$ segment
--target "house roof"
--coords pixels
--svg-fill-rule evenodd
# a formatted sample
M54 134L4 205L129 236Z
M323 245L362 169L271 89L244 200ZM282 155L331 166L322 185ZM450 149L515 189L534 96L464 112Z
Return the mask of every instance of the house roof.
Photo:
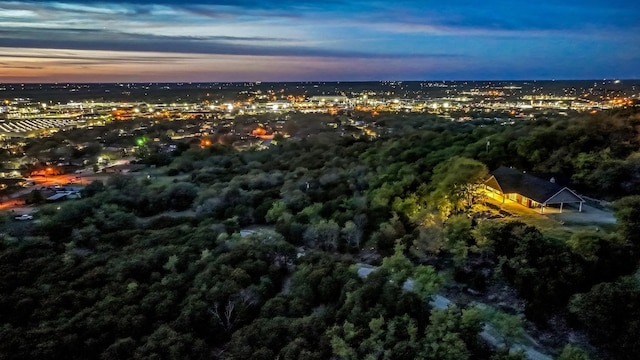
M60 200L67 196L69 194L65 192L63 193L58 193L51 196L45 199L48 201L55 201Z
M541 179L514 169L501 166L492 172L492 176L485 181L485 185L500 191L505 194L512 193L516 193L522 195L539 203L544 204L567 202L585 202L582 198L574 192L553 182Z

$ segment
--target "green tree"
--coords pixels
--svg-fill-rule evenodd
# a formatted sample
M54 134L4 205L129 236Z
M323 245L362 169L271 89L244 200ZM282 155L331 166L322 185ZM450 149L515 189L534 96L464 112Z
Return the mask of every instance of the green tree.
M518 316L509 314L496 310L488 310L486 315L488 322L496 331L500 335L507 350L510 350L513 344L524 335L524 322L522 318Z
M330 332L331 342L331 346L334 354L345 360L358 360L357 351L348 344L358 335L355 326L347 321L345 321L341 327L336 325Z
M444 284L444 280L432 266L417 265L414 269L411 277L413 281L413 291L417 293L422 299L428 299L438 291Z
M342 236L348 245L357 249L361 248L360 247L363 235L363 230L356 225L354 221L348 220L345 224L341 231Z
M104 191L106 188L103 182L99 180L94 180L89 184L82 189L81 193L83 197L91 197L95 195L100 192Z
M43 196L41 191L36 189L34 189L28 194L26 199L26 203L31 204L40 204L45 202L45 198Z
M589 355L582 349L578 347L567 344L563 349L561 353L556 360L590 360Z
M615 202L614 206L614 210L618 223L620 235L627 241L633 244L634 248L639 249L640 247L640 196L636 195L623 198Z
M270 223L274 223L278 221L282 220L286 222L289 222L292 216L287 207L284 201L278 200L273 203L271 207L268 211L265 217L265 220Z
M608 349L619 359L632 359L640 350L640 286L635 276L627 276L613 282L595 285L589 292L573 296L568 307L570 312L586 329L596 343L602 344Z
M462 157L453 157L439 164L434 168L431 183L432 190L431 197L443 215L448 216L452 213L456 213L473 204L476 199L480 196L480 191L481 182L487 177L488 171L485 165L475 160Z
M468 256L469 246L472 242L472 237L471 230L472 232L471 219L465 215L455 215L450 217L445 224L444 234L448 244L448 250L452 255L455 264L459 266L464 263Z
M604 235L592 232L583 232L585 231L572 234L566 243L571 251L588 261L593 262L598 260L598 253L600 249L600 243L603 241L607 241Z
M171 208L179 211L186 210L190 208L193 202L198 195L198 188L196 185L189 183L181 182L171 186L166 192L166 196L168 204Z
M527 358L523 351L519 351L515 352L504 349L499 349L496 353L491 356L490 360L526 360Z
M484 257L492 253L494 249L495 237L497 237L500 227L497 223L487 220L482 220L470 231L474 241L474 246L472 247L472 251L480 253Z
M396 284L402 286L404 283L413 273L414 266L408 258L404 254L405 247L399 239L395 244L394 249L394 254L383 259L382 268L387 270L391 275L391 279Z
M323 219L316 223L310 225L305 231L303 237L306 243L312 246L319 247L328 250L336 250L338 246L338 242L340 233L340 227L335 221L331 220L328 221Z
M454 306L444 310L436 309L432 310L430 318L430 323L426 331L424 340L424 350L423 355L426 359L441 360L465 360L470 358L470 352L460 333L460 310Z
M447 249L447 244L444 232L444 227L441 216L438 214L431 213L427 216L426 216L422 225L417 228L418 233L417 237L413 240L412 245L410 250L412 254L422 261L424 261L436 255L436 256Z

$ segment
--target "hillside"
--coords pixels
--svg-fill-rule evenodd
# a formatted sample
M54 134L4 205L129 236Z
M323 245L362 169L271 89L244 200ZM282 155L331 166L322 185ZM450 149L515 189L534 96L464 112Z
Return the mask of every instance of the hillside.
M610 114L541 117L512 124L486 120L461 123L426 117L378 119L386 130L381 137L352 137L333 132L286 139L263 150L237 151L223 144L174 152L167 164L140 174L115 174L104 183L97 181L84 188L82 199L41 207L34 222L22 223L3 214L0 248L0 359L15 359L130 359L520 359L526 356L514 350L526 332L537 335L538 348L559 359L613 358L631 360L640 349L640 285L635 275L640 252L640 110L628 109ZM500 164L539 174L551 174L581 194L614 202L617 225L571 228L547 217L549 226L486 205L478 186ZM502 345L494 348L480 336L486 323L494 327ZM447 294L457 305L442 310L429 304L435 294ZM364 278L356 271L362 263L381 268ZM402 287L408 278L415 281L411 292Z

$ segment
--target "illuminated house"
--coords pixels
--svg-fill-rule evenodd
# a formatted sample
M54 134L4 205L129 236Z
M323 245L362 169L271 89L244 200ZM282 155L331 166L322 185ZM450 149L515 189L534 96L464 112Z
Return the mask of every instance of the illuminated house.
M561 213L565 203L578 203L580 213L582 210L582 206L585 200L567 187L563 187L555 183L554 177L549 181L544 180L514 169L505 167L500 167L492 173L491 177L484 182L485 189L488 196L503 203L508 200L519 204L529 208L540 208L540 212L544 214L544 208L550 205L559 205Z
M251 135L257 137L258 137L264 140L269 140L274 138L274 134L273 133L269 134L267 132L263 127L257 127L256 129L252 130Z

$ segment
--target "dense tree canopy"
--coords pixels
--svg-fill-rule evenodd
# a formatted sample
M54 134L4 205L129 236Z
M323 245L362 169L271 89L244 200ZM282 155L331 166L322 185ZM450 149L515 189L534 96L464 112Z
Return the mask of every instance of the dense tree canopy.
M633 275L639 259L638 198L640 191L637 113L526 120L510 126L488 122L457 123L425 116L405 120L381 119L388 131L381 138L343 136L327 132L283 140L269 149L238 152L222 144L201 149L183 146L176 153L152 159L159 167L149 176L119 174L84 187L82 199L56 206L43 206L32 224L0 219L2 230L0 245L0 357L8 359L92 359L248 359L517 359L523 356L490 346L479 337L486 323L499 330L507 347L518 341L527 326L553 327L556 319L569 313L572 326L583 327L605 355L621 358L638 350L637 282ZM486 218L474 212L479 182L498 165L512 165L524 170L556 174L586 194L613 199L631 195L616 204L619 225L615 232L574 232L563 238L518 221ZM429 301L440 290L455 298L465 288L465 294L482 293L498 287L513 289L524 304L521 315L482 310L463 301L444 309L434 309ZM567 337L547 348L562 359L584 359L588 355L576 345L564 347ZM361 275L362 262L371 272Z

